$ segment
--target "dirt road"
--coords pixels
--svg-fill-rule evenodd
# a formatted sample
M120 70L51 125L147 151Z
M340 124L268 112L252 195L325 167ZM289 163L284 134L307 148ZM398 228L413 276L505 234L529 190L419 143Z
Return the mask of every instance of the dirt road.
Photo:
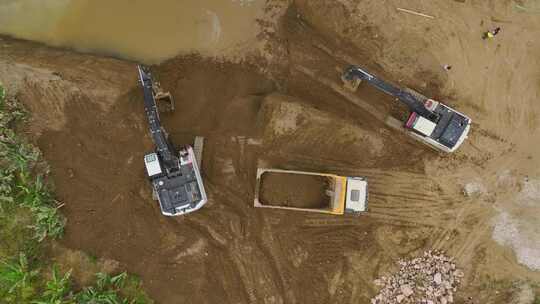
M456 302L467 303L511 303L518 288L513 282L540 283L540 272L534 271L540 246L536 217L540 195L538 164L538 110L535 103L540 95L539 22L535 14L516 10L514 1L477 3L468 1L320 1L295 1L275 23L262 23L265 48L239 64L192 55L180 56L153 67L164 88L170 90L178 104L176 112L162 119L175 144L190 143L195 135L206 136L202 170L210 201L202 210L187 217L165 218L152 200L141 159L151 148L134 64L123 60L84 55L5 38L0 41L0 80L9 85L33 115L27 133L35 139L51 166L51 173L68 222L64 245L117 261L128 270L140 275L149 294L161 303L367 303L378 291L372 280L394 269L396 259L412 257L428 249L441 249L453 256L466 275ZM351 63L361 64L376 74L439 99L471 116L475 123L469 139L455 155L440 155L385 126L380 119L389 115L402 118L406 111L384 94L364 86L355 94L342 90L338 70ZM252 207L256 168L260 165L368 177L370 188L370 211L359 217L342 217L258 209ZM482 30L500 24L504 30L492 42L480 39ZM414 9L437 16L431 20L398 12L395 7ZM287 3L270 3L267 11L277 11ZM441 68L445 63L454 66L450 72Z

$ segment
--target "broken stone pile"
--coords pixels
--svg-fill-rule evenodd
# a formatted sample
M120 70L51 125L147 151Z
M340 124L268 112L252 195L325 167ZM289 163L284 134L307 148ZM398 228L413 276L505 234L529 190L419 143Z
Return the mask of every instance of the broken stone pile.
M453 259L446 256L441 252L437 251L425 251L423 256L407 261L401 260L398 262L400 267L399 272L391 276L384 276L379 279L375 280L375 284L382 288L377 296L371 300L371 304L393 304L397 303L404 304L446 304L454 302L454 295L464 275L462 271L457 269Z

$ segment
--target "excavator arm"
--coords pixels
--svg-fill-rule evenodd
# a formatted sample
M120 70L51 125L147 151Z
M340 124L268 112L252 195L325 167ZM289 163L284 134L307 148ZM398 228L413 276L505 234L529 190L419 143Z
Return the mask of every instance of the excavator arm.
M145 155L145 164L149 179L152 185L153 196L158 200L162 214L169 216L181 215L198 210L206 203L207 199L202 179L193 148L188 145L175 150L160 122L158 106L155 99L160 97L157 92L161 91L153 81L150 72L146 67L139 65L138 70L144 97L144 106L152 138L155 144L155 151Z
M459 147L467 136L470 129L471 119L463 114L443 104L428 98L419 93L407 88L400 88L382 80L356 66L352 65L347 68L341 77L349 87L356 89L361 81L365 81L374 87L396 98L406 105L411 112L409 117L404 127L409 130L408 134L437 149L447 152L453 152Z
M413 94L408 90L399 88L372 75L358 67L353 65L347 68L343 76L344 80L350 81L354 81L357 79L368 82L369 84L386 93L397 98L407 106L411 111L416 113L433 121L437 121L437 114L427 109L424 105L424 100L420 100L420 96Z
M143 88L145 113L147 117L152 138L156 146L156 151L158 155L163 161L165 168L168 172L173 168L177 167L178 159L175 154L172 144L167 138L166 132L161 125L158 108L153 93L153 84L150 72L149 73L148 68L138 64L139 79Z

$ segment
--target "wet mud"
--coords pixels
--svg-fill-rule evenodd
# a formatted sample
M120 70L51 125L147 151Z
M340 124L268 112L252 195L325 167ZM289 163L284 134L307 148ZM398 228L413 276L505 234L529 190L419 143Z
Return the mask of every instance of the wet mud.
M260 196L261 202L266 205L292 207L300 208L321 209L328 208L330 204L330 197L325 193L329 188L329 182L326 177L309 175L293 174L270 172L266 172L261 177L261 192Z

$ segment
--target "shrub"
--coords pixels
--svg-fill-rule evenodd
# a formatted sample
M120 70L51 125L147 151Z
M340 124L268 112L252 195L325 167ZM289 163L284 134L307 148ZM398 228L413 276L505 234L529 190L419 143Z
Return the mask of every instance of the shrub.
M52 278L47 282L44 290L39 300L33 301L32 304L60 304L75 303L71 300L72 298L71 285L71 271L69 271L63 275L59 275L57 267L53 265L52 274Z
M44 183L42 175L33 175L41 154L36 148L17 137L12 128L14 123L24 118L24 112L17 103L8 103L5 98L6 92L0 85L0 183L0 212L13 209L11 205L16 205L27 208L34 217L35 223L30 227L34 229L36 239L41 242L47 237L57 238L62 235L65 223L65 219L57 212L57 202Z
M18 257L9 261L0 261L0 296L8 302L15 303L21 302L29 299L33 297L35 292L34 284L39 272L38 270L32 270L24 253L20 253Z

